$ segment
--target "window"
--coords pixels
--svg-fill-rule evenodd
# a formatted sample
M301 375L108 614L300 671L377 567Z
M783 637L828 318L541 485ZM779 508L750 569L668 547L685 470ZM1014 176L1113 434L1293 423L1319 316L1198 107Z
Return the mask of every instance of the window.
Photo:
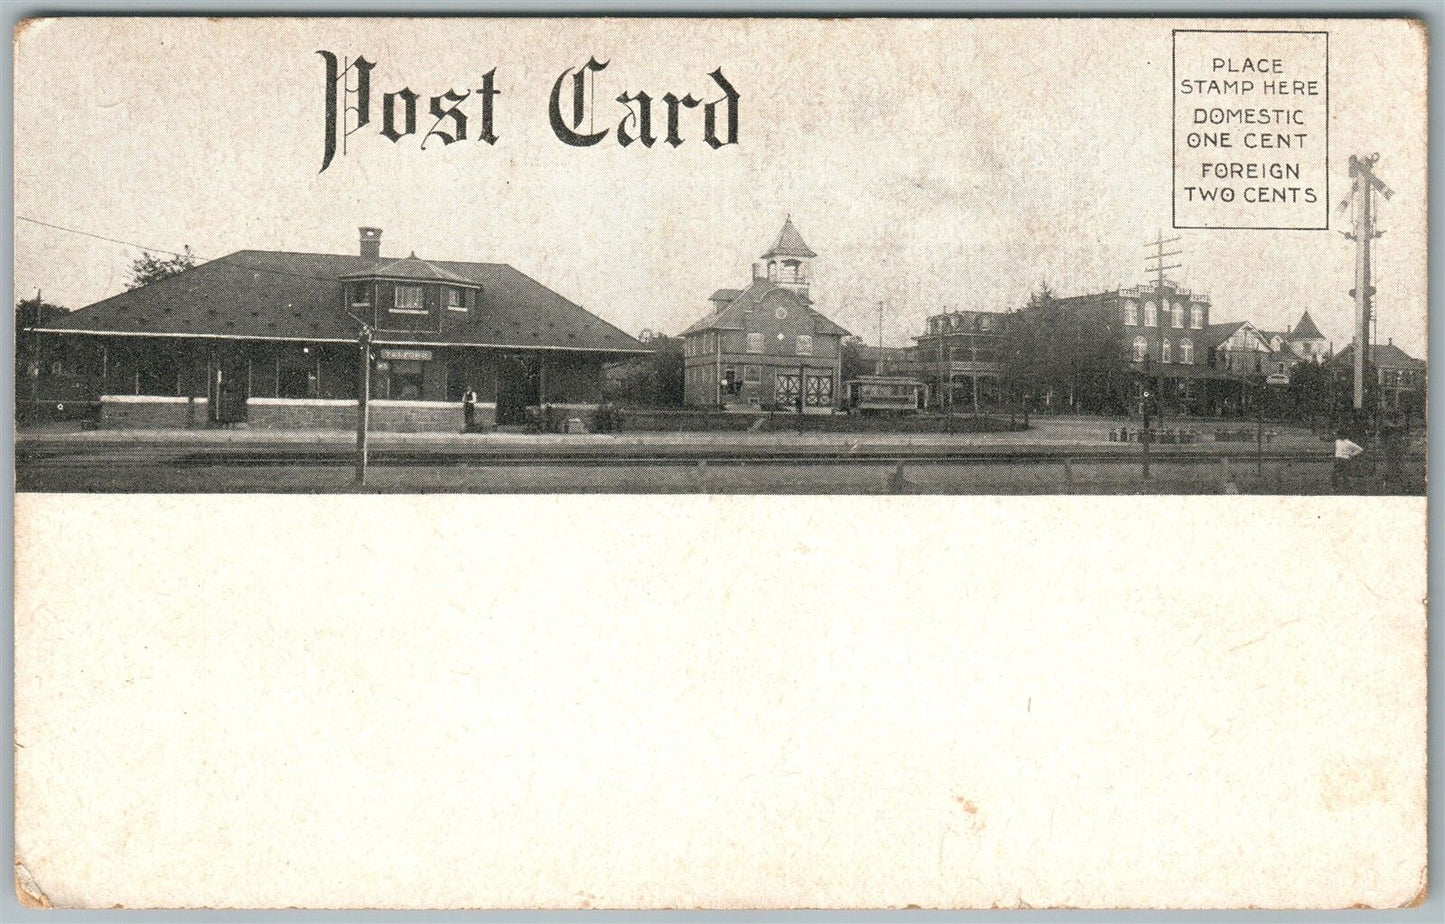
M445 306L450 310L467 311L463 301L463 290L449 287L445 289Z
M1151 300L1144 303L1145 315L1145 326L1150 327L1154 327L1158 325L1157 309L1155 305Z
M1182 329L1185 325L1185 306L1181 303L1174 303L1172 307L1172 317L1173 327Z
M808 356L812 354L812 336L799 334L796 338L796 351L797 355Z
M1161 344L1161 362L1168 363L1172 361L1171 343L1166 339L1164 339Z
M308 346L284 349L276 357L274 367L275 396L281 398L306 398L317 397L317 378L318 370L315 348ZM252 369L253 393L261 393L265 386L260 381L263 365L257 361Z
M394 310L403 311L423 311L423 289L419 286L410 286L398 285L395 289Z
M761 383L761 367L757 365L746 365L744 368L744 382L749 383Z
M1135 337L1133 343L1134 361L1141 361L1145 358L1147 351L1147 340L1141 335Z
M738 394L741 390L741 382L738 377L736 368L730 366L725 368L721 384L721 392L726 395L733 395Z
M746 349L748 353L763 353L763 335L759 332L751 332L747 334Z
M992 320L989 316L985 315L981 317L981 328L984 330L992 330Z
M1181 362L1187 364L1193 364L1194 360L1194 353L1192 340L1188 337L1180 339L1180 346Z
M1128 326L1138 326L1138 315L1137 304L1132 301L1126 301L1124 305L1125 311L1125 316L1124 323Z
M371 284L363 282L352 283L350 287L350 303L354 306L369 306L371 302L370 291L371 293Z
M173 351L164 347L141 352L135 355L135 395L174 396L181 394L180 382L181 356ZM239 380L240 386L244 391L245 385L245 372L243 371Z
M1196 304L1191 308L1191 328L1196 330L1204 328L1204 306Z

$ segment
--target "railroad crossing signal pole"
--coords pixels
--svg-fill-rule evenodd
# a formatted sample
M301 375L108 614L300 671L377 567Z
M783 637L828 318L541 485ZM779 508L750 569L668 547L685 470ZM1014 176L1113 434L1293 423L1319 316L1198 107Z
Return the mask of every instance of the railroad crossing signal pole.
M1370 352L1370 325L1372 320L1374 296L1372 258L1372 241L1384 233L1375 231L1373 198L1376 192L1389 200L1394 192L1374 174L1373 168L1380 155L1376 153L1368 156L1350 156L1349 173L1352 181L1350 198L1341 203L1341 210L1355 204L1353 232L1342 232L1345 237L1355 241L1356 251L1354 288L1349 292L1355 303L1355 330L1353 364L1353 406L1356 411L1364 410L1365 403L1365 368Z

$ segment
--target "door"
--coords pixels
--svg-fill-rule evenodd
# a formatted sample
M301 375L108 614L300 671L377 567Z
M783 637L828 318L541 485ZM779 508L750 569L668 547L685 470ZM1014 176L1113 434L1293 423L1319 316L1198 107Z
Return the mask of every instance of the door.
M240 353L226 352L217 355L211 366L211 379L208 397L211 422L222 424L242 423L247 420L247 400L249 392L249 372L247 358Z
M496 423L500 425L527 424L527 407L538 404L539 384L535 361L526 355L513 354L497 357Z
M786 408L791 407L796 408L798 404L800 388L800 376L796 374L778 373L775 379L776 384L775 391L775 402L778 406Z
M807 380L807 388L805 400L807 407L831 407L833 400L833 380L831 375L822 376L808 375Z

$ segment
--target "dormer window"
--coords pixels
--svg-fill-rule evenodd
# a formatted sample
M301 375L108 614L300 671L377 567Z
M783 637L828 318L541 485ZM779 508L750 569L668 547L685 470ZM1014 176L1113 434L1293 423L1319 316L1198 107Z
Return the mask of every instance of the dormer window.
M447 286L444 290L444 302L447 309L457 311L465 312L466 308L462 289Z
M350 284L350 305L358 307L371 305L371 288L370 284L363 282Z
M397 285L395 288L394 311L424 312L423 287L411 285Z

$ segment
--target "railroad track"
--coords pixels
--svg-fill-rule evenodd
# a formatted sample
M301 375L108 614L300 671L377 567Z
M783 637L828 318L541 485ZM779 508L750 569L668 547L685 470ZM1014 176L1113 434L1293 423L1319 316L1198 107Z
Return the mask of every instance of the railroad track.
M930 447L787 448L681 447L650 448L631 447L575 449L489 448L373 449L369 455L370 464L378 466L615 466L768 465L981 465L1142 464L1141 452L1104 447L993 449ZM70 444L17 446L16 467L159 464L186 468L220 466L339 466L355 464L354 450L337 446L297 446L257 448L200 449L128 444L79 446ZM1254 451L1181 447L1150 452L1150 464L1248 463L1258 458ZM1263 458L1273 463L1324 463L1333 459L1328 449L1271 449L1264 451Z

